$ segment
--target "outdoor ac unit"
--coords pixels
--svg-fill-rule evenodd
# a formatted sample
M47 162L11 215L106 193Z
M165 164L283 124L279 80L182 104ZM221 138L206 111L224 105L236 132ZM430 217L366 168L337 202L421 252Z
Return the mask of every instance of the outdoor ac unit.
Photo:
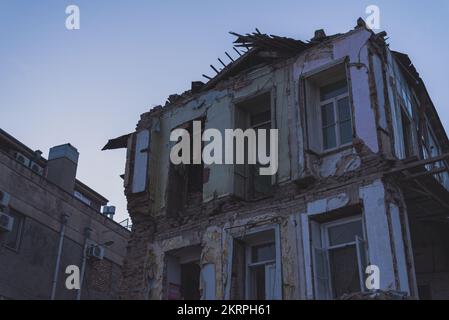
M15 159L22 164L28 167L30 166L30 159L29 159L22 154L18 152L16 152L15 155Z
M9 194L5 192L0 190L0 207L8 207L10 199L10 195Z
M104 206L103 209L103 213L104 215L108 215L113 216L115 214L116 208L115 206Z
M7 214L6 213L0 212L0 232L11 232L13 228L14 220L14 218Z
M40 166L34 162L31 162L30 164L30 168L35 172L40 175L44 175L43 174L44 169Z
M100 260L102 260L104 256L104 247L94 244L88 247L87 255L90 257Z

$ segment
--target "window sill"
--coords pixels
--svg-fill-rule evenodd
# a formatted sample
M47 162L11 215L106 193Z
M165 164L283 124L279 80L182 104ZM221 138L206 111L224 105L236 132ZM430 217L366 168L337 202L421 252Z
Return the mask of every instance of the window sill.
M307 153L314 155L318 157L325 157L331 155L336 154L349 149L352 149L354 146L353 142L352 142L345 144L335 148L325 150L320 152L316 152L312 150L306 150Z

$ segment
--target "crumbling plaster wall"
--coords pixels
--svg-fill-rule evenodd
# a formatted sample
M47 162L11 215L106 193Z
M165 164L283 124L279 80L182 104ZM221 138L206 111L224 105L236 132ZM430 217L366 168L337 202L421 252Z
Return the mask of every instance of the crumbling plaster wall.
M313 260L310 245L312 236L309 227L309 221L317 219L324 220L330 213L358 203L361 205L365 226L367 240L369 263L378 266L380 271L380 290L400 290L409 294L414 292L409 289L415 287L413 276L413 259L411 251L411 245L408 240L408 223L405 219L404 207L400 211L398 206L392 201L391 188L387 190L383 181L377 179L362 184L356 189L348 189L308 202L306 211L300 216L301 224L301 236L304 250L305 272L306 283L305 290L306 297L311 300L314 296L313 269Z
M175 142L170 142L170 134L172 130L184 123L203 116L208 116L209 112L213 114L217 108L222 116L220 126L230 126L230 111L227 107L230 103L230 97L227 90L221 91L209 91L203 95L190 101L186 105L173 107L163 113L160 119L160 131L157 136L160 144L157 154L153 154L153 158L159 163L159 169L157 173L159 175L157 192L160 194L155 198L159 201L155 205L155 209L159 210L165 207L166 195L168 185L168 176L170 164L170 151ZM221 192L228 193L227 186L231 185L228 180L229 175L217 174L222 178L221 183L216 186L226 188ZM206 127L211 127L210 120L207 120ZM220 165L215 168L219 169Z
M304 53L298 57L293 66L293 77L294 81L298 81L302 76L307 74L343 59L348 58L350 83L351 87L352 99L355 122L354 124L356 135L370 148L372 152L377 153L379 149L376 132L376 118L374 110L370 100L370 92L368 74L369 69L368 52L368 42L373 33L363 29L357 29L329 43L327 42Z
M279 129L279 169L276 175L276 181L281 182L290 180L292 156L291 146L298 143L293 138L296 134L290 132L296 129L298 121L292 122L291 112L295 113L290 90L291 85L290 80L289 68L284 66L274 70L270 67L259 69L244 75L233 86L226 89L208 92L188 102L184 105L171 108L162 114L160 118L160 132L152 135L152 139L158 139L158 145L152 141L152 161L157 163L158 177L154 177L160 187L154 190L155 210L162 210L165 206L170 161L169 157L171 148L175 142L169 142L170 132L179 125L206 115L205 129L217 129L222 133L224 150L224 135L225 129L234 129L234 109L236 103L268 91L272 93L272 100L274 112L275 127ZM208 181L203 186L203 201L205 202L233 194L233 165L228 165L213 164L205 166L206 170L210 168Z
M314 48L302 54L294 61L290 60L281 64L253 70L231 81L226 88L207 92L181 106L174 107L163 113L160 119L161 126L160 139L163 143L157 155L153 153L153 158L160 164L158 182L161 187L157 189L156 208L163 209L165 206L169 166L169 152L174 143L168 142L171 130L185 122L206 115L205 128L218 129L224 135L224 130L234 127L234 113L235 103L267 91L272 92L273 117L279 132L279 169L276 175L277 183L287 182L300 176L304 169L304 141L302 124L299 120L299 101L298 96L299 80L302 75L348 57L349 59L351 85L356 135L375 153L379 151L376 130L376 115L370 100L370 90L368 78L368 64L367 41L372 34L364 29L358 29L321 47ZM209 180L203 185L203 202L227 196L233 193L233 165L209 165ZM314 164L322 178L336 174L337 163L349 160L348 169L358 169L360 161L355 154L354 148L323 157Z
M301 255L298 255L298 249L296 239L296 228L297 222L295 213L281 216L276 212L269 212L249 217L232 219L223 224L210 226L205 229L195 228L183 231L175 235L163 235L148 244L147 263L147 275L150 283L149 288L148 299L164 299L166 295L166 270L167 266L165 256L171 251L185 248L196 245L201 245L200 265L213 264L215 268L215 299L222 299L226 297L226 292L230 279L230 255L232 243L230 239L243 236L253 226L279 226L281 265L282 271L281 289L283 299L300 299L301 295L298 284L300 280L300 270L303 265Z
M356 135L373 154L379 151L376 129L377 122L381 127L385 125L384 114L376 115L370 94L368 40L372 34L364 29L357 29L322 46L318 46L292 60L244 73L211 91L195 97L183 105L167 106L160 118L160 131L152 135L152 151L150 167L154 164L153 179L155 188L151 188L155 202L155 212L162 211L165 206L169 166L169 155L172 144L168 141L171 130L186 122L206 115L205 127L221 130L234 127L233 110L236 102L271 90L275 110L273 117L279 130L279 169L276 181L281 184L302 175L304 168L304 132L300 118L299 78L305 74L339 61L348 57ZM282 217L278 223L280 227L282 266L282 294L284 299L313 298L311 271L311 256L305 241L304 225L310 216L344 207L350 203L353 196L347 193L328 190L321 194L321 199L315 194L307 197L307 202L298 199L295 209L271 212L267 209L252 212L255 218L236 217L236 213L224 212L221 220L204 225L190 226L190 232L155 230L155 240L147 240L145 248L145 272L150 282L148 297L158 299L164 298L164 256L168 251L194 245L202 245L201 265L214 263L216 272L216 299L226 298L226 287L229 282L229 244L227 235L229 227L248 223L251 219L260 221L272 217ZM365 213L370 224L368 238L370 259L381 267L381 288L397 288L394 250L401 250L396 242L393 250L384 250L386 245L391 247L391 236L389 232L384 186L380 180L375 182L365 182L357 193L364 205L368 208ZM321 157L313 165L321 178L339 176L362 169L363 161L354 146ZM212 165L205 167L210 169L209 179L203 186L203 198L205 202L232 194L233 190L233 165ZM380 90L380 79L375 76L376 89ZM382 96L378 95L377 106L382 105ZM376 59L374 63L377 73L379 65ZM305 216L298 213L305 212Z

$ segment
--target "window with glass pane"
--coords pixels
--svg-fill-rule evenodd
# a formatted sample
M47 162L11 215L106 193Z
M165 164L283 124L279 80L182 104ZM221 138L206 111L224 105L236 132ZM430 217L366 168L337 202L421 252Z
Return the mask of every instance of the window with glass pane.
M329 103L321 107L322 120L323 134L323 141L324 149L328 149L336 147L336 126L334 114L333 103Z
M344 144L348 143L352 141L352 125L350 108L349 101L349 97L345 97L337 101L339 122L340 140L340 144Z
M252 247L252 263L261 262L275 260L275 247L274 243L270 243L272 244L268 244L256 246Z
M364 241L362 219L358 219L352 221L336 224L331 224L326 227L326 244L328 252L330 271L330 280L333 298L338 298L347 293L352 293L361 291L360 271L363 266L359 264L363 258L366 255L364 246L357 246L357 239Z
M353 137L352 130L352 120L348 94L346 81L344 80L323 87L320 89L321 109L322 132L323 140L323 149L325 150L334 148L351 142Z
M22 231L24 217L18 212L12 209L11 209L9 213L9 215L13 217L14 219L13 227L12 231L7 233L5 238L4 245L9 248L14 250L18 250L19 248Z
M356 236L363 238L363 229L361 220L357 220L355 221L328 227L328 231L329 245L334 246L355 242Z
M344 294L348 294L361 291L358 267L356 247L352 245L329 250L329 260L331 267L331 276L333 296L335 298L340 298Z
M320 95L321 101L325 101L339 96L347 93L347 84L346 80L342 80L332 84L324 86L320 89Z

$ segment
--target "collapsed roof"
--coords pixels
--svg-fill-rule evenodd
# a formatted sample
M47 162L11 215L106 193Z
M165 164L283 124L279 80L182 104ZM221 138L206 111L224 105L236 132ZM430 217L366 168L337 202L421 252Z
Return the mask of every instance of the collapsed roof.
M217 60L225 67L218 71L212 64L211 67L217 74L212 78L204 75L209 81L200 89L204 91L211 89L219 82L235 75L246 69L265 63L271 63L274 61L293 57L321 42L325 41L340 35L339 33L328 37L322 29L315 31L315 35L311 40L306 42L288 37L283 37L271 34L262 34L256 27L256 32L250 33L243 35L233 32L229 33L237 38L234 42L234 50L239 54L239 58L235 60L225 51L226 56L231 60L231 64L225 65L221 59ZM247 49L243 56L239 48Z
M181 94L173 94L168 97L165 106L176 105L182 104L196 94L213 89L217 84L251 68L293 57L321 43L335 38L342 35L341 33L328 36L322 29L316 30L313 38L308 41L299 40L287 37L283 37L271 34L263 34L256 27L256 32L248 33L244 35L234 32L229 33L237 38L234 42L233 50L238 54L238 58L233 58L228 52L224 52L230 61L227 65L222 59L218 58L221 68L217 68L211 64L210 66L216 74L212 77L202 74L208 81L204 83L200 81L193 81L191 89L186 91ZM426 88L416 69L407 55L399 52L392 51L393 56L396 58L410 84L422 95L427 102L425 108L429 115L429 119L434 127L437 135L443 146L442 150L449 153L449 140L434 105ZM110 140L102 150L126 148L127 141L129 134ZM386 32L375 33L375 39L385 41ZM366 28L366 24L362 18L358 18L356 28ZM151 109L148 113L159 112L164 107L160 105Z

